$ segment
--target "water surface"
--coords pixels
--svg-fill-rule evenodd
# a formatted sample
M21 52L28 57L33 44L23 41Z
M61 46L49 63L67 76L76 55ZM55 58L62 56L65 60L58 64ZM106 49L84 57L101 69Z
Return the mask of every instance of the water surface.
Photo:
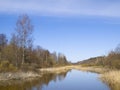
M98 74L89 72L84 72L76 70L72 70L70 71L58 74L46 74L42 77L38 79L33 81L33 80L26 82L14 81L14 82L11 86L10 84L2 86L1 84L0 89L1 90L110 90L109 87L98 78Z

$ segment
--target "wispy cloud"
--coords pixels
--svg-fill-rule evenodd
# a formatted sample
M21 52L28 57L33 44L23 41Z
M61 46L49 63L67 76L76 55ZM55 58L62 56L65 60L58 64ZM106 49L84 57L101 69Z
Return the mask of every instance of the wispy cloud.
M93 16L101 16L116 17L120 17L120 1L114 0L115 1L107 0L0 0L0 13L27 13L41 15L46 15L50 16L48 15L61 16L80 16L82 15L85 16L83 15L90 16L88 15Z

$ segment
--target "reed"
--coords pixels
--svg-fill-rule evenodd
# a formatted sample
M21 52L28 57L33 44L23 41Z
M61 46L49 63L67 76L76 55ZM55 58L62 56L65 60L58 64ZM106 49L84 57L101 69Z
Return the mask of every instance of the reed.
M114 70L101 74L101 79L110 86L112 90L120 90L120 70Z
M90 67L76 66L74 66L74 69L85 71L95 72L100 74L100 78L105 84L106 82L107 86L108 84L111 89L112 90L120 90L120 70L112 70L108 68L98 67L92 67L94 66Z
M85 71L93 72L100 73L101 74L106 72L110 70L108 69L106 69L102 67L89 67L77 66L73 66L73 68L78 70Z

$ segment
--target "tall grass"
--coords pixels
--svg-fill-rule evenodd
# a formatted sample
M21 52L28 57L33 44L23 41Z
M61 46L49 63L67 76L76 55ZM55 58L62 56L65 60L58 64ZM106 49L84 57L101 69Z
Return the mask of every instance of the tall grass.
M105 73L101 75L101 79L105 82L110 86L112 90L120 90L120 70L116 70L114 71L110 71Z
M86 67L80 66L76 66L73 68L84 71L88 71L93 72L100 73L101 76L100 77L101 80L107 84L108 84L111 89L112 90L120 90L120 70L112 70L108 68L98 67Z
M96 66L92 67L88 66L90 67L77 66L75 66L72 68L79 70L92 72L100 73L104 73L110 70L106 68L106 69L102 67L94 67Z

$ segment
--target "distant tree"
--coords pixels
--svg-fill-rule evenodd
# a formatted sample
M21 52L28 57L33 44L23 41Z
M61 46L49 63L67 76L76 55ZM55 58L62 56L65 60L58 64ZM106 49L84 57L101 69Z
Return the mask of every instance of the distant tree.
M51 53L49 50L44 49L39 46L35 47L33 44L33 36L32 38L33 26L29 18L27 15L20 15L18 19L16 24L15 31L11 36L11 38L9 42L8 41L5 34L0 34L0 72L3 71L9 71L24 70L22 71L31 70L35 70L35 72L37 68L48 67L50 67L64 65L68 64L68 62L64 54L59 53L58 55L56 52Z
M19 62L20 64L21 54L19 46L19 40L17 36L18 35L12 34L12 38L11 38L9 46L11 46L11 49L13 50L10 50L14 52L12 52L14 56L14 59L13 59L16 66L18 67Z
M18 20L16 24L16 36L18 40L18 46L21 48L22 52L21 51L22 55L22 64L24 64L25 60L25 51L30 45L31 47L31 45L33 41L32 33L33 31L33 25L32 25L30 20L28 16L26 15L21 15Z
M57 53L54 51L52 54L54 60L57 61Z
M58 53L58 64L61 65L66 65L68 63L66 58L64 54Z
M44 57L43 57L45 61L44 62L45 66L49 66L49 62L50 52L47 50L45 50L44 53Z
M0 34L0 61L2 59L3 55L2 56L4 48L7 44L7 39L5 34Z
M58 53L55 52L51 53L51 55L52 61L51 61L53 65L56 65L58 60L57 54Z
M118 54L120 54L120 43L115 49L115 53Z

